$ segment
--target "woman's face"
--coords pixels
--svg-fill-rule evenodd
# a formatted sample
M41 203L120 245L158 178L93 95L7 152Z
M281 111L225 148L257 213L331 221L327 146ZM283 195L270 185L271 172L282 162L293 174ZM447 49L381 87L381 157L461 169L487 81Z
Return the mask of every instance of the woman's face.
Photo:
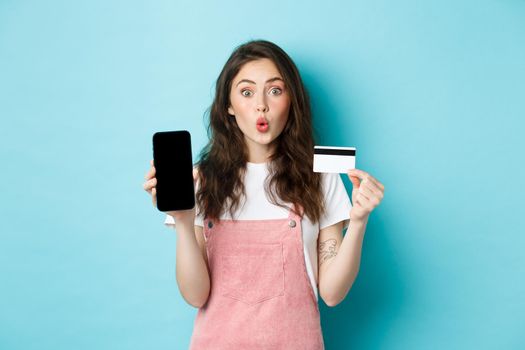
M273 150L272 142L278 137L283 130L288 119L290 104L290 97L283 80L275 64L270 59L259 59L245 64L233 80L230 95L230 105L227 112L234 117L245 138L251 161L265 161L261 158L269 156Z

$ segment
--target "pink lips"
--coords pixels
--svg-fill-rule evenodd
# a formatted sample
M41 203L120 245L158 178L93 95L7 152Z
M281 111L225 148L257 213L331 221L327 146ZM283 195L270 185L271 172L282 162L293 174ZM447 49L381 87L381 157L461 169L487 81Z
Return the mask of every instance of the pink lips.
M265 132L267 131L269 127L268 122L264 117L260 117L257 119L256 126L257 130L260 132Z

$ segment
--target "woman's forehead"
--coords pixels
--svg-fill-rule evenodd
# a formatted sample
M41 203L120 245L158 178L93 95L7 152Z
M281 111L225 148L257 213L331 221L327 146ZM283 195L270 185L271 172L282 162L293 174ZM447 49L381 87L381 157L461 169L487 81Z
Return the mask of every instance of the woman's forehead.
M283 80L282 76L274 62L272 60L264 58L247 62L241 68L238 73L233 80L235 84L244 80L248 82L257 83L265 83L271 80L273 81L278 80Z

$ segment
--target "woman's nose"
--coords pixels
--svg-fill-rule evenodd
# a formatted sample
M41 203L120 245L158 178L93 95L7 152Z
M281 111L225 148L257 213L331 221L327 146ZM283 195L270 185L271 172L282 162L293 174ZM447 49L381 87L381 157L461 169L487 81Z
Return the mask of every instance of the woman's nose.
M267 106L265 105L259 104L257 107L257 111L262 112L266 112L267 110Z
M264 98L260 98L257 102L257 111L262 112L266 112L268 109L266 102Z

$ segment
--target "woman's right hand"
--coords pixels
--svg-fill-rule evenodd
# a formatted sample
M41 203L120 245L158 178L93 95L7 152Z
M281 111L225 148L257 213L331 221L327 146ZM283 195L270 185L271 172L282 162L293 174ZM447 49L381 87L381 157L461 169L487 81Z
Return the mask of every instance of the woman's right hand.
M156 206L157 199L156 196L156 188L157 180L155 176L156 172L155 168L153 164L153 159L150 162L151 167L144 177L146 181L143 185L144 190L151 194L153 206L157 207ZM173 211L167 211L166 213L174 218L176 222L181 223L192 225L194 224L195 216L195 207L187 210ZM197 177L197 173L194 169L194 182Z

